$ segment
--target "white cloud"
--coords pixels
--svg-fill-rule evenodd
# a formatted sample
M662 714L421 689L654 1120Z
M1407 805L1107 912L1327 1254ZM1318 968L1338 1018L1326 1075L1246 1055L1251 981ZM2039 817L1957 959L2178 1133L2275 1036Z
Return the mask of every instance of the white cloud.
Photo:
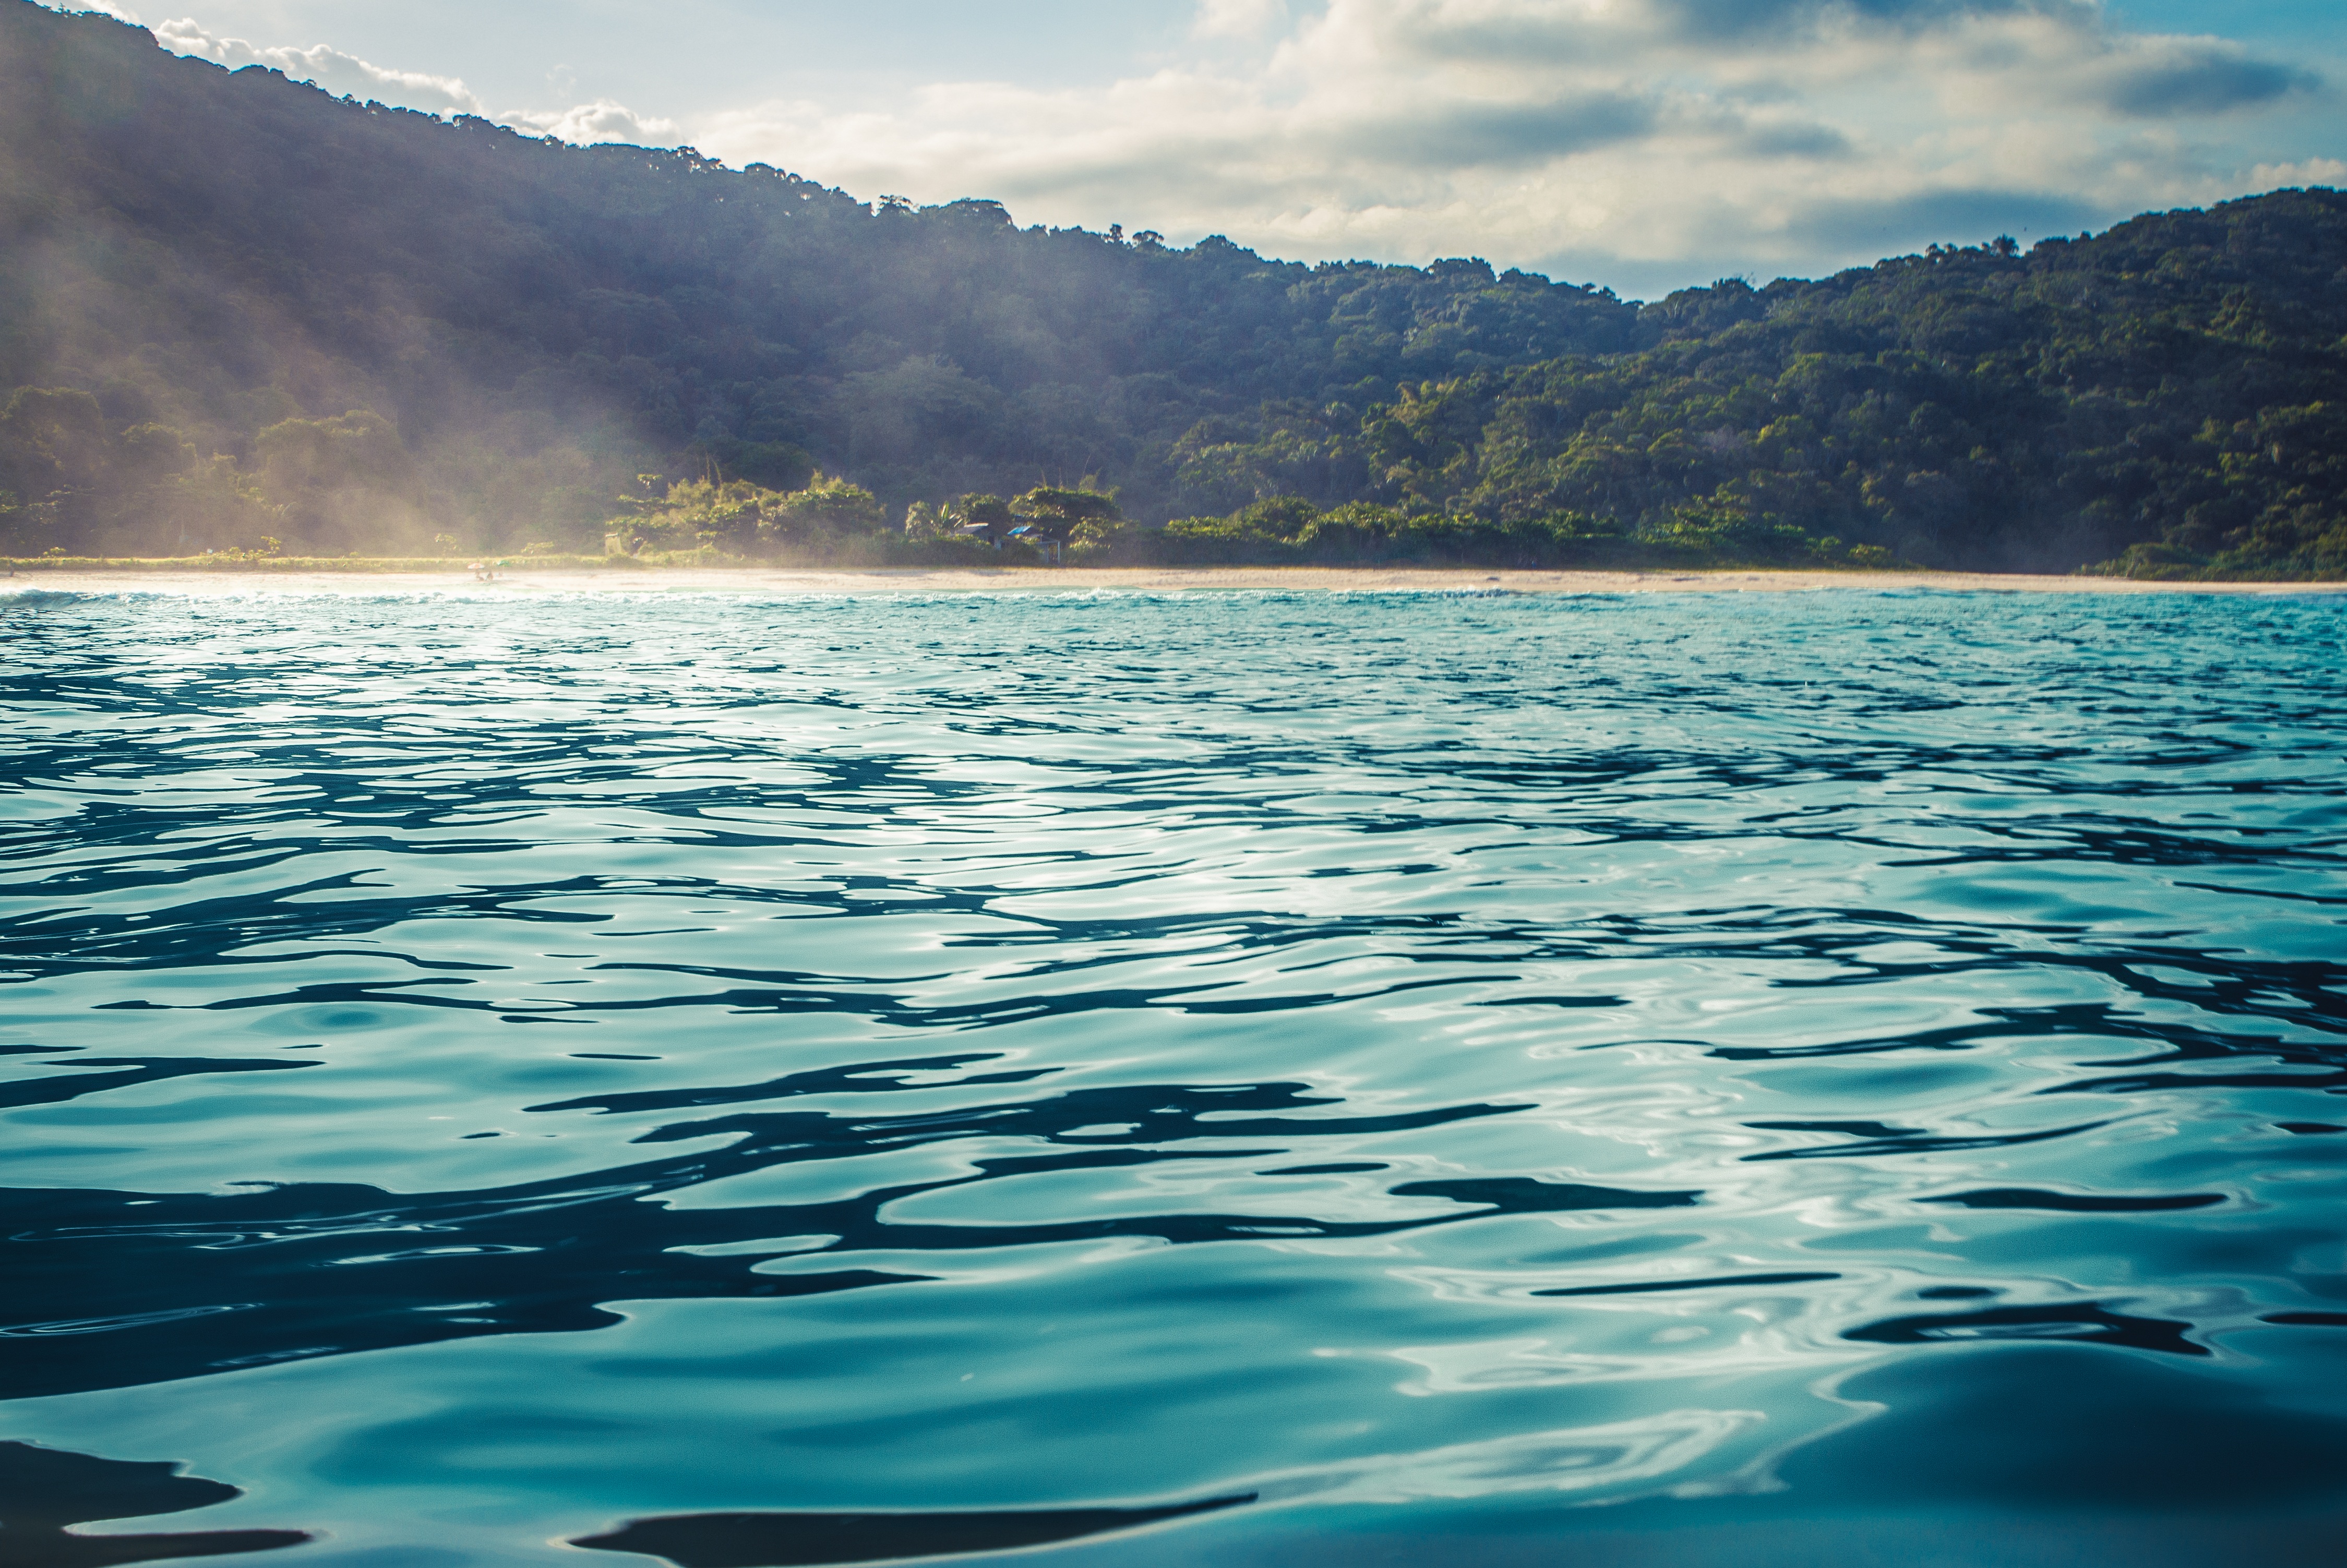
M2228 40L2129 32L2099 0L1198 0L1190 42L1148 73L1087 86L938 81L888 92L859 79L851 99L716 107L677 123L611 101L490 112L461 78L384 67L332 47L261 47L180 20L157 29L167 47L231 65L266 64L333 90L448 114L475 114L570 142L692 143L731 163L770 162L864 194L899 190L924 203L973 196L1003 199L1021 221L1156 229L1180 243L1217 232L1283 258L1418 260L1468 253L1643 293L1727 273L1817 273L1939 240L2075 231L2131 212L2338 178L2333 92L2301 62L2263 58Z
M609 98L560 109L491 112L461 78L384 67L323 44L308 47L259 46L239 38L215 36L191 17L158 25L152 31L161 46L175 53L210 60L233 70L255 65L279 69L291 79L310 82L339 96L376 100L437 114L476 116L577 144L618 141L673 146L679 127L673 121L641 115Z
M497 117L500 122L553 136L563 141L579 145L611 142L652 146L675 145L680 127L671 119L642 116L608 97L559 111L518 111Z
M257 65L280 70L291 79L307 81L342 96L374 99L436 113L485 115L484 106L459 78L384 68L323 44L310 47L259 47L241 38L213 36L191 17L161 23L151 30L160 45L174 53L206 59L233 70Z
M2347 184L2347 162L2337 158L2313 158L2300 161L2256 165L2251 173L2252 188L2262 190L2320 186L2336 187Z
M996 83L933 84L881 107L779 103L707 115L691 126L697 146L735 162L760 158L859 190L901 190L924 202L973 195L1003 199L1021 220L1155 228L1180 240L1218 231L1279 256L1423 259L1472 251L1498 261L1638 284L1754 270L1814 272L1932 240L2074 229L2143 208L2238 194L2252 164L2297 155L2290 147L2240 152L2229 138L2268 110L2325 90L2313 74L2219 40L2129 34L2091 0L1332 0L1286 17L1249 0L1204 0L1195 30L1218 38L1279 22L1273 47L1239 58L1214 52L1100 87L1048 89Z

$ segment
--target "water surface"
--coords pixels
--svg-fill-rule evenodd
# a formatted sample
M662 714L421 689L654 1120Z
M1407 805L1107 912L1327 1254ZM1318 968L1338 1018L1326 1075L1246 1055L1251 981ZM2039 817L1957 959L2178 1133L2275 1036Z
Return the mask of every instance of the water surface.
M15 596L0 601L0 1500L1 1534L303 1532L283 1561L410 1568L551 1562L811 1562L1047 1550L1060 1563L1545 1562L1968 1561L1973 1531L2018 1532L2020 1560L2321 1561L2338 1543L2347 1446L2347 606L2335 599L1881 594L1590 598L1417 595L529 596Z

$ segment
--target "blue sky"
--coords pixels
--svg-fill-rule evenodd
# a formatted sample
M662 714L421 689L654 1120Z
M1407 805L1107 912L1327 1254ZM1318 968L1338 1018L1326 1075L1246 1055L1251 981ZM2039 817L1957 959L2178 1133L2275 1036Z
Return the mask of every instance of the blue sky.
M2096 229L2141 209L2198 204L2286 184L2347 184L2347 5L2297 0L168 0L161 9L124 5L172 48L236 66L261 60L331 89L445 112L475 112L569 139L688 143L735 165L764 160L868 197L1001 199L1020 221L1155 229L1182 243L1215 231L1282 258L1407 260L1467 253L1640 296L1725 275L1811 275L1926 244Z

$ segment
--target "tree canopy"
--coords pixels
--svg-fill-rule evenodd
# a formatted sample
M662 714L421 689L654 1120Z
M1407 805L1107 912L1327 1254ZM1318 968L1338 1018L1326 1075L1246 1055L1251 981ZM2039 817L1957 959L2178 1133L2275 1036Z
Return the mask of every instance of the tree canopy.
M2138 219L2096 237L1933 249L1819 280L1724 281L1645 304L1462 258L1420 267L1271 261L1231 243L1018 226L997 202L871 203L764 165L733 171L689 149L560 146L466 117L451 122L166 53L141 28L0 1L0 552L187 550L281 536L316 550L601 545L613 531L693 538L697 548L843 549L988 496L1078 558L1911 561L1952 566L2296 575L2347 572L2347 196L2312 189Z

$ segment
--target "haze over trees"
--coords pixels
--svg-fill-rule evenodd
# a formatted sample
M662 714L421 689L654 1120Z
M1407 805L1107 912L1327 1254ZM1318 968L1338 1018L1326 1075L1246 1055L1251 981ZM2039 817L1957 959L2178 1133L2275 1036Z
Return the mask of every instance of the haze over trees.
M658 547L909 560L959 550L969 505L1029 497L1024 524L1092 560L1875 563L2286 576L2347 574L2347 197L2311 189L2141 219L2092 239L1937 249L1816 281L1723 282L1645 304L1465 259L1424 267L1274 262L1233 245L1019 227L992 201L875 205L763 165L731 171L688 150L564 147L166 55L138 27L0 2L0 553L169 554L282 540L288 551Z

